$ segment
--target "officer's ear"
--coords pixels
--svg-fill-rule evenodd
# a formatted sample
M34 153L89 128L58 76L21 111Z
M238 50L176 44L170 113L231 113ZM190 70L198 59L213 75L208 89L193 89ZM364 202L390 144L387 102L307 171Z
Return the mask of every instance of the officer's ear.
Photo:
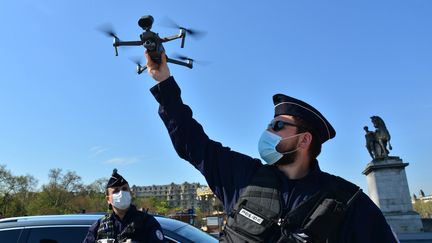
M108 204L110 204L110 188L107 188L106 191L106 197L105 197Z
M310 132L304 132L300 137L298 147L304 149L308 149L310 146L311 145L313 136L312 135Z

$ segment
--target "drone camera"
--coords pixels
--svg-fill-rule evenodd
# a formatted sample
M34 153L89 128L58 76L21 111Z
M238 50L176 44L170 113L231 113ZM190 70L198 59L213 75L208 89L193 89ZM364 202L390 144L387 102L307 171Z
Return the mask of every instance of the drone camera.
M150 51L154 51L156 48L156 42L154 40L148 39L150 40L146 40L143 44L146 49Z
M147 16L143 16L139 19L138 24L142 29L146 30L150 30L154 21L153 17L150 15L145 15Z

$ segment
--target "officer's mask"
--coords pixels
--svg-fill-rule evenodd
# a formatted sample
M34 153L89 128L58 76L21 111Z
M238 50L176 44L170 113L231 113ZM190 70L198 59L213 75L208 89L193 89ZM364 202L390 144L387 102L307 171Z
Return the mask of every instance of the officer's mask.
M113 206L118 209L122 210L126 209L130 206L132 197L130 191L129 185L127 184L121 186L108 188L107 190L108 194L107 197L107 201Z

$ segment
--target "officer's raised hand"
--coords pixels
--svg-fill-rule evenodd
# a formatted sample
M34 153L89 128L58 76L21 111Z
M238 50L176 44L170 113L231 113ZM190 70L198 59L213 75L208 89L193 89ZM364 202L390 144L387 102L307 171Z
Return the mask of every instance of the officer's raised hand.
M147 63L148 64L146 64L149 75L158 82L162 82L170 77L170 73L169 69L167 65L167 61L166 57L165 52L161 52L161 63L159 64L153 61L148 53L148 51L145 51L145 55Z

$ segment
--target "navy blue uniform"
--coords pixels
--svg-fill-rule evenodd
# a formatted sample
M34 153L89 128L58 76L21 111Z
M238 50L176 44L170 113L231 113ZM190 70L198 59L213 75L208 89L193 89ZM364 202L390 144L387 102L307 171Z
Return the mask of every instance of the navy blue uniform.
M256 170L262 166L261 161L231 150L229 147L224 147L221 143L211 140L205 133L201 125L193 119L191 109L183 103L180 94L180 89L172 76L166 80L151 88L152 93L160 105L159 114L168 130L172 142L179 156L189 162L204 175L209 186L215 194L223 203L225 212L229 214L235 205L240 195L250 181ZM346 220L341 231L340 242L366 243L364 242L389 243L396 242L391 230L380 210L370 199L366 194L362 193L348 212ZM281 190L283 194L285 210L289 211L293 209L316 192L320 190L322 185L319 181L325 173L320 170L316 160L308 175L298 180L290 180L281 171L280 173L283 183Z
M137 233L146 241L139 243L158 243L165 242L160 224L158 222L154 217L150 215L146 215L142 233L141 231ZM145 213L137 210L135 206L131 205L131 206L122 220L112 212L111 217L113 221L114 232L115 238L124 230L126 226L132 223L134 219L134 215L137 213ZM101 219L99 219L90 227L86 237L82 243L95 243L97 238L97 234Z

